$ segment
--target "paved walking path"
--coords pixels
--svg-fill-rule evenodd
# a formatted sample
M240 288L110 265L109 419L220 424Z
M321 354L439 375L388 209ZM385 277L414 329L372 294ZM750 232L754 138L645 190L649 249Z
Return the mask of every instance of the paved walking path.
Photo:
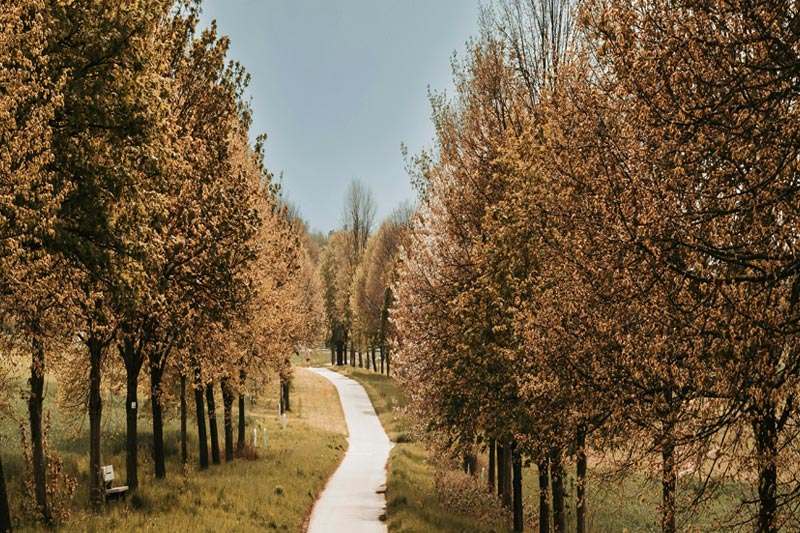
M353 380L329 369L311 368L314 372L330 380L337 388L347 424L349 447L343 460L316 503L310 518L308 533L386 533L387 527L379 518L385 511L385 494L377 492L386 486L386 464L392 444L386 435L363 387Z

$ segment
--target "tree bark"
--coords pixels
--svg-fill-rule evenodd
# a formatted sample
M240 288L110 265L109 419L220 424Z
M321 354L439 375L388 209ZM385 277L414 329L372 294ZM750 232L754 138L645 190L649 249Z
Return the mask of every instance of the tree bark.
M539 529L540 533L550 533L550 505L549 501L550 491L549 468L549 460L545 453L540 459L538 464L539 502Z
M676 529L675 516L675 496L677 477L677 473L675 468L674 445L669 435L662 446L662 533L675 533Z
M356 356L355 352L354 343L351 342L350 349L350 363L352 367L356 367Z
M759 505L758 516L758 533L777 533L777 482L778 424L774 406L769 405L756 411L752 424L755 441L759 479L758 484Z
M380 351L381 349L380 358L380 373L384 375L384 364L385 356L384 358L385 350L384 346L381 346Z
M522 482L522 458L515 444L512 446L513 482L513 520L515 532L522 532L524 528L523 519Z
M235 396L233 391L231 390L228 377L221 380L221 386L223 398L224 410L224 423L225 445L225 459L227 463L233 460L233 429L232 408Z
M186 377L182 370L181 372L180 379L180 423L181 427L180 431L181 435L181 461L182 467L186 465L188 460L187 439L187 412L186 389Z
M209 430L211 445L211 455L213 464L217 465L221 464L217 424L215 404L213 384L213 380L206 385L206 400L208 408Z
M132 337L125 335L122 355L125 363L126 371L126 483L131 491L135 490L138 486L138 429L137 425L138 403L137 393L139 369L141 365L137 364Z
M495 441L493 438L489 440L489 454L488 477L488 485L491 492L494 492L495 486L495 471L496 467L495 460Z
M384 346L385 350L386 370L386 375L390 377L390 363L391 359L390 350L388 346Z
M367 347L365 351L365 368L369 371L371 367L370 360L370 353L371 347Z
M336 344L336 365L339 366L343 366L344 364L344 347L343 343L340 342Z
M290 393L291 381L285 378L281 378L281 408L282 406L281 414L287 411L291 411L290 402Z
M102 411L101 380L102 344L99 339L89 338L88 345L90 358L89 403L90 447L90 462L89 466L90 476L90 498L92 510L97 513L102 509L103 499L100 475L101 463L101 425Z
M555 448L551 450L550 457L551 482L552 486L553 516L553 529L554 533L566 533L565 493L564 480L564 473L561 455L561 449Z
M503 478L502 501L503 506L510 509L512 505L513 494L512 489L512 445L506 442L503 446L502 461Z
M497 495L502 501L503 496L504 482L504 476L503 465L502 467L504 448L502 442L496 441L496 456L497 478Z
M47 467L44 448L43 411L43 397L45 360L44 347L36 340L33 344L30 383L29 411L34 489L37 508L44 520L48 524L52 523L52 514L47 499L47 481L46 477Z
M377 371L376 360L376 348L373 344L372 349L372 354L371 352L372 360L372 367L373 371Z
M152 416L153 438L153 455L155 474L156 479L163 479L166 477L165 456L163 433L163 414L161 402L161 384L163 373L160 365L151 360L150 367L150 389Z
M196 412L196 418L198 431L199 453L199 463L200 469L206 469L209 465L208 446L206 430L204 407L203 387L200 381L199 369L195 369L194 389Z
M579 428L577 436L576 495L576 518L577 524L576 533L587 533L586 524L586 483L587 463L586 448L585 443L586 437L584 428Z
M238 399L238 420L237 443L237 451L239 454L243 453L246 444L245 429L245 400L243 392L240 392ZM240 370L240 391L244 391L244 387L246 380L246 374L244 370Z
M5 532L12 533L12 526L6 486L2 462L2 458L0 455L0 532L7 533Z

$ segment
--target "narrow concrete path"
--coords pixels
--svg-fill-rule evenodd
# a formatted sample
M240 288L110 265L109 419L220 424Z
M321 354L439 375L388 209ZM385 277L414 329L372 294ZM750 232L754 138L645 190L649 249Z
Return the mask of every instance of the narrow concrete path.
M330 479L312 511L308 533L386 533L387 527L379 518L385 511L385 496L382 490L386 482L386 465L392 445L386 434L363 387L355 381L329 369L314 368L310 369L331 381L337 388L347 424L349 447L340 466Z

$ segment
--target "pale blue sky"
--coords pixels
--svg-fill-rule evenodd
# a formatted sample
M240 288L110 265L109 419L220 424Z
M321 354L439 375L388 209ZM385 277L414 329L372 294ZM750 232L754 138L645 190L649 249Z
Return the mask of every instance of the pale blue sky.
M453 51L464 54L468 38L478 33L478 0L203 0L203 26L216 18L220 32L231 37L230 57L241 62L252 76L250 91L254 113L254 131L268 133L267 166L276 176L283 170L285 196L300 207L303 216L313 228L326 232L339 226L345 189L351 179L358 178L373 189L380 219L390 213L402 200L415 198L400 151L401 141L414 153L431 144L433 135L427 89L452 91L450 62Z

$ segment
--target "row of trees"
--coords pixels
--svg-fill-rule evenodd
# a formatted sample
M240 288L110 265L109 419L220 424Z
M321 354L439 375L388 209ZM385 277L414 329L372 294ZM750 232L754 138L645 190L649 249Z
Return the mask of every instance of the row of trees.
M238 447L244 446L244 393L249 381L277 371L287 380L292 374L287 356L298 344L313 340L322 311L321 285L304 245L305 228L288 218L280 204L278 187L264 166L263 140L249 144L250 110L242 95L249 78L241 66L227 60L228 38L218 36L214 27L197 32L198 3L167 0L77 3L16 0L0 8L0 302L5 359L13 363L24 353L30 362L29 425L36 508L46 522L56 520L48 501L48 468L43 436L43 395L46 372L57 374L72 404L88 409L90 430L89 473L92 508L102 506L100 479L103 370L117 368L125 384L127 431L126 482L134 491L138 484L137 414L142 368L149 377L155 477L166 477L163 431L164 408L181 390L182 458L186 463L186 382L194 389L202 468L209 464L204 408L209 412L213 463L220 462L214 399L217 384L224 399L225 459L233 460L233 401L239 396ZM5 486L0 474L0 505L7 510ZM10 529L9 513L0 511L2 530ZM0 403L7 403L13 393L6 388Z
M391 335L389 311L393 303L392 286L397 255L412 212L409 206L403 205L382 222L377 231L372 235L376 208L370 189L354 180L347 190L343 213L343 227L327 236L319 267L324 284L326 309L332 364L342 365L348 362L347 351L350 350L349 364L390 373L390 361L387 341ZM379 348L380 360L376 357Z
M798 233L798 116L800 35L794 3L587 0L579 5L557 0L500 1L484 13L482 33L463 62L455 65L456 97L433 96L436 149L416 158L420 205L403 249L395 292L396 368L421 416L452 445L469 452L480 441L499 465L498 489L514 510L514 530L522 530L521 477L523 460L538 465L540 489L539 531L566 531L564 462L575 460L577 532L586 531L587 450L602 460L660 469L662 531L676 532L720 486L734 492L740 504L714 519L713 529L751 525L765 533L796 525L799 478L797 395L800 391Z

